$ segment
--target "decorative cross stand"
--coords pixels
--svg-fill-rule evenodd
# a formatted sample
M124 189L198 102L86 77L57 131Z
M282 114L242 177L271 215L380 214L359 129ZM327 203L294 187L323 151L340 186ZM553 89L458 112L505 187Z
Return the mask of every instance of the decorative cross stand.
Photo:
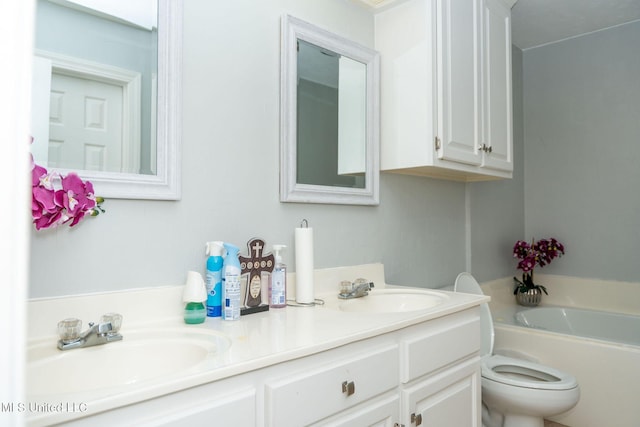
M275 262L273 253L264 254L265 241L258 238L252 238L247 244L249 256L239 256L242 276L247 277L244 293L243 305L241 308L241 315L250 314L269 310L268 299L268 295L265 295L263 301L262 274L263 272L271 274L273 270ZM264 290L268 292L268 287Z

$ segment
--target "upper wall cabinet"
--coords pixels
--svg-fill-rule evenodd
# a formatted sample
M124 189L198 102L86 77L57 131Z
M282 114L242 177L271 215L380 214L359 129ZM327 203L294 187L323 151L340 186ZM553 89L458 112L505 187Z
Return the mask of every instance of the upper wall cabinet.
M410 0L376 14L376 48L381 55L381 169L392 172L465 181L511 178L513 169L512 136L511 49L510 9L515 0Z

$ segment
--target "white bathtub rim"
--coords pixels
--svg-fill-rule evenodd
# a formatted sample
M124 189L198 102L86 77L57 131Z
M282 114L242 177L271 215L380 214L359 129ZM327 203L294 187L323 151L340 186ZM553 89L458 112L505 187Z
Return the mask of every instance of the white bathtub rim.
M546 330L538 329L521 325L505 323L494 320L494 328L499 329L522 331L526 331L535 335L551 335L572 341L578 342L582 342L586 341L597 346L608 347L617 347L632 351L640 354L640 346L628 343L623 343L590 337L569 334ZM509 349L499 349L494 350L494 353L504 354L513 351ZM537 361L536 356L530 356L532 361ZM518 353L516 349L516 354Z
M637 303L640 299L640 282L627 282L535 273L535 283L546 287L550 295L543 295L541 305L550 305L597 310L602 311L640 316L640 307ZM491 309L516 305L513 293L514 287L513 275L502 278L488 281L481 284L484 293L492 298L490 305Z

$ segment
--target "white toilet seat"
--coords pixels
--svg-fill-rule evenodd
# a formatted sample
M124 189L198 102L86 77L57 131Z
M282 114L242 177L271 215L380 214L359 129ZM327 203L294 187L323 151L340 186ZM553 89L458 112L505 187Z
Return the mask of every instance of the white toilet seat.
M576 378L569 374L547 366L524 360L507 357L499 355L483 356L481 364L481 376L485 379L516 387L543 390L569 390L578 386Z

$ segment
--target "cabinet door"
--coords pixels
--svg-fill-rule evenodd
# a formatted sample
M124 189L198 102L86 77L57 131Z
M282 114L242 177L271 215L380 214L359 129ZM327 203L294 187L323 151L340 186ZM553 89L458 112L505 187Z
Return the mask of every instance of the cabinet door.
M433 427L452 426L481 427L480 375L479 358L476 357L412 386L404 388L402 394L402 413L404 424L408 426Z
M441 140L438 152L438 158L476 165L480 165L482 157L478 147L480 127L480 19L480 0L438 0L437 4L438 26L437 30L438 74L438 134Z
M512 150L512 95L511 56L511 25L510 10L499 1L495 0L483 0L483 17L484 23L483 46L484 95L483 110L484 120L482 144L486 144L490 151L485 152L483 166L495 169L509 171L513 171Z

